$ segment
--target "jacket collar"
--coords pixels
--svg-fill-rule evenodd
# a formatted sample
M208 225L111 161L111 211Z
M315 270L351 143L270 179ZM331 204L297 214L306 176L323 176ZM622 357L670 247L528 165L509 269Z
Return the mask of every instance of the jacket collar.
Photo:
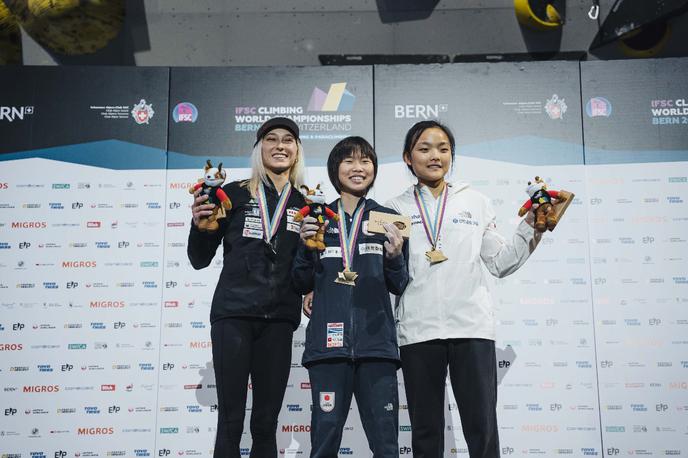
M264 187L267 193L273 194L278 196L279 198L279 194L273 182L269 176L266 176L267 180L267 183L264 183ZM295 188L289 180L285 186L289 186L292 190L292 194L294 194L294 192L298 193L300 196L300 191Z
M468 188L469 184L465 182L458 181L452 182L447 181L447 185L449 186L449 195L453 195L458 193ZM414 190L419 184L415 184L408 189L408 193L411 198L413 198Z
M458 181L454 182L448 182L450 186L450 194L455 194L459 192L468 188L469 187L469 183L465 182Z
M366 207L364 213L368 213L369 211L374 210L381 206L374 199L361 198L357 204L357 208L365 202ZM336 199L335 201L331 202L328 206L333 212L338 213L338 204L340 199Z

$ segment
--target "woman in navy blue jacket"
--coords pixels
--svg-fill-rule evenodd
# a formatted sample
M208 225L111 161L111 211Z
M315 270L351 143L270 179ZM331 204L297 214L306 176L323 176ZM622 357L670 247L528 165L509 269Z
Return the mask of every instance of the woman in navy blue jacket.
M302 362L309 372L313 403L311 423L311 458L337 457L352 397L356 397L363 426L374 458L398 457L398 397L396 372L400 364L393 311L389 293L401 295L408 281L408 272L404 253L408 250L398 229L392 225L386 225L386 234L373 234L366 229L370 211L397 213L365 197L374 182L377 171L377 157L371 145L361 137L347 137L334 147L328 159L328 173L333 186L342 196L328 206L339 217L339 221L328 221L324 239L326 247L322 253L310 251L301 243L294 262L293 277L297 290L306 293L314 291L311 319L306 330L306 343ZM301 240L316 234L315 219L307 216L301 229Z

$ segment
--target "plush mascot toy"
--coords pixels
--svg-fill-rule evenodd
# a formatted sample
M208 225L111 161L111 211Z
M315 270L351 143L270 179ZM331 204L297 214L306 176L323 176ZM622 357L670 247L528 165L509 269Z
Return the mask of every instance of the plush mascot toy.
M533 182L529 181L525 192L531 197L519 209L518 215L523 216L532 208L535 215L535 227L539 232L552 231L555 227L574 196L572 193L563 190L559 191L548 190L545 182L538 175ZM555 203L551 202L553 198L557 201Z
M191 195L199 189L203 189L200 194L210 196L204 204L215 204L211 215L201 218L197 228L201 231L214 232L218 230L219 226L218 220L226 217L226 212L232 208L232 204L229 198L223 190L222 185L226 178L226 172L222 167L222 163L219 164L217 168L213 167L210 160L208 160L204 169L204 178L199 180L197 184L188 188Z
M307 216L311 216L317 219L318 230L316 234L305 241L307 249L325 251L324 235L325 229L325 217L338 221L340 217L325 205L325 196L318 183L315 189L310 189L306 186L301 186L301 191L305 198L307 205L299 210L294 219L295 222L300 222Z

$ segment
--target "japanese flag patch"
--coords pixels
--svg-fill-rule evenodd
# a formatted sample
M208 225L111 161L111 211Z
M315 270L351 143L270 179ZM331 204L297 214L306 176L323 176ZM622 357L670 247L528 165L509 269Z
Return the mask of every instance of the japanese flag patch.
M319 404L322 411L328 413L334 409L335 405L335 392L319 392L319 400L320 400Z
M332 348L343 347L344 333L344 323L340 322L335 323L327 323L327 335L326 348Z

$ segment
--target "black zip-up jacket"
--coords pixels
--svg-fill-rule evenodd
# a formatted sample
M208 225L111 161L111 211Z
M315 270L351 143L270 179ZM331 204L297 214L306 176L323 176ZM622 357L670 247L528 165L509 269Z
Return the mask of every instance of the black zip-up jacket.
M192 223L188 241L187 254L194 269L201 269L209 265L221 241L223 245L223 267L213 297L210 316L211 323L230 317L249 317L290 321L296 330L300 322L301 310L301 296L296 290L291 279L291 268L298 245L300 224L293 221L294 215L306 204L302 194L293 187L273 243L276 250L275 256L264 241L260 212L257 200L252 198L247 188L237 181L224 185L223 189L232 202L232 208L224 219L219 219L220 229L214 233L201 232ZM271 182L265 189L269 212L272 218L279 196Z
M331 220L324 238L326 249L319 257L301 243L294 263L293 276L297 291L304 293L314 291L312 313L306 332L306 342L302 362L305 367L316 361L333 358L381 358L399 361L399 357L394 316L389 293L401 296L409 280L407 267L408 245L405 241L401 256L391 259L386 259L384 244L387 239L384 234L375 234L367 231L367 223L370 211L374 211L397 214L394 210L381 206L373 200L361 199L357 205L366 205L354 252L352 270L359 274L354 287L335 283L338 274L343 268L337 223ZM328 206L336 213L338 209L338 200ZM351 223L351 215L346 215L346 225L349 230Z

